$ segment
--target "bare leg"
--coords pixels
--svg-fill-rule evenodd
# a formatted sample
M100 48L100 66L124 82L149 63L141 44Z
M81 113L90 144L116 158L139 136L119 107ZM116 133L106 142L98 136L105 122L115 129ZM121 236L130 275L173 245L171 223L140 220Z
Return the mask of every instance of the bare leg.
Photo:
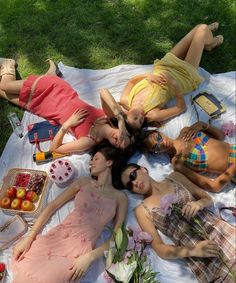
M4 98L5 99L14 104L19 106L19 95L25 81L26 80L16 80L15 73L15 71L12 72L12 69L10 72L6 71L7 72L3 72L0 83L0 97ZM47 75L55 75L62 76L62 74L58 68L58 67L52 60L48 60L50 66L46 74Z
M19 95L21 89L25 80L15 80L15 77L11 75L3 75L0 84L0 89L7 93L8 94L12 94Z
M217 23L213 23L208 26L204 24L202 24L198 25L187 34L187 35L170 51L179 58L188 62L194 66L197 67L199 66L203 50L205 49L210 51L211 50L215 47L219 45L223 42L223 37L221 37L219 41L219 36L213 38L212 31L214 31L218 28L219 24Z
M198 27L195 33L191 43L189 47L189 49L184 60L188 62L197 68L199 66L204 48L207 46L211 45L214 41L213 35L211 31L208 27L208 26L203 24Z
M1 78L0 87L0 96L5 99L16 105L19 105L19 94L21 89L23 85L24 80L17 80L17 82L14 74L3 74Z
M0 89L0 97L7 100L15 105L19 106L19 95L17 94L6 94L6 92L5 92Z
M174 54L177 57L183 60L185 59L187 53L193 38L195 33L197 29L200 25L200 24L196 26L186 35L172 48L170 52Z

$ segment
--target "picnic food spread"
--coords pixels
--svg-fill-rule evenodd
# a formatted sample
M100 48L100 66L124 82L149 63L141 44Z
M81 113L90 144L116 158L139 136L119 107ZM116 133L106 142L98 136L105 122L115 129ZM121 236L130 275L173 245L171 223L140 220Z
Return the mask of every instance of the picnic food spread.
M0 195L0 205L2 209L8 210L8 212L31 212L36 211L41 202L44 189L47 182L47 173L43 171L28 169L12 168L8 173L4 180L3 186Z

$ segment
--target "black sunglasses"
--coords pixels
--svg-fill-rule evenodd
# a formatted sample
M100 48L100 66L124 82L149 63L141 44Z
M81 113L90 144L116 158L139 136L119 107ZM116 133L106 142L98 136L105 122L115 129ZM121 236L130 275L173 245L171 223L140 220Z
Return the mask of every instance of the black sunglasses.
M135 179L136 181L137 175L137 171L141 168L139 167L140 168L135 168L135 171L134 169L131 173L130 171L129 178L129 180L126 185L127 189L132 190L133 183L132 185L132 183Z

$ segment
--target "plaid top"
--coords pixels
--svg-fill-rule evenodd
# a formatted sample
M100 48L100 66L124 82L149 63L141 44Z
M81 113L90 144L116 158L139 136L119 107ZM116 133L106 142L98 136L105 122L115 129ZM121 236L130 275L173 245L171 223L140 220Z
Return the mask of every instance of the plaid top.
M190 153L189 154L185 161L186 163L189 167L199 171L206 170L208 166L207 164L208 156L207 151L207 147L206 143L208 142L209 138L206 134L202 132L198 132L193 139L194 143L194 147Z
M187 221L184 217L180 216L173 212L172 212L170 216L166 215L157 207L150 210L147 207L143 201L143 205L156 228L171 239L176 246L193 246L199 241L204 240L199 236L188 231L191 224L192 223ZM224 255L225 262L236 272L236 260L235 256L236 252L236 227L233 226L217 217L208 210L204 209L197 214L201 221L210 239L215 241L221 248ZM185 260L193 272L200 283L222 283L220 282L229 283L233 283L234 281L232 277L228 274L228 270L219 258L213 258L187 257ZM174 181L169 179L172 184L177 195L180 204L184 204L194 199L190 192L182 185Z
M231 164L236 164L236 144L234 144L230 145L228 160L228 164L230 165Z

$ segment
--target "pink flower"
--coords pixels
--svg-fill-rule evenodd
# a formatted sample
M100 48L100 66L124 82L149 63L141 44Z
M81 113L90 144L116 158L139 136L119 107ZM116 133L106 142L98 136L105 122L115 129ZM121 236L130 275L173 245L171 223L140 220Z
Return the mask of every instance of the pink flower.
M137 228L133 229L133 235L132 235L135 242L138 241L138 237L139 233L143 232L142 231L139 227L135 227Z
M165 215L170 215L171 213L171 207L173 203L177 203L178 202L178 198L177 198L176 194L172 193L168 194L167 194L162 197L160 201L160 208L161 212Z
M232 122L234 121L229 121L229 122L222 124L221 129L223 131L224 135L231 137L235 136L236 134L236 125Z
M138 235L138 240L139 242L150 243L152 240L151 234L150 236L147 232L140 232Z
M125 253L125 257L123 261L125 264L128 264L129 258L130 258L132 254L131 255L131 251L129 251Z
M127 253L126 251L125 257L127 258L131 257L132 254L129 250Z
M143 245L141 243L137 242L136 241L135 247L135 251L137 251L140 255L142 248Z
M128 238L128 243L127 250L133 250L135 246L135 243L133 238L131 237Z

